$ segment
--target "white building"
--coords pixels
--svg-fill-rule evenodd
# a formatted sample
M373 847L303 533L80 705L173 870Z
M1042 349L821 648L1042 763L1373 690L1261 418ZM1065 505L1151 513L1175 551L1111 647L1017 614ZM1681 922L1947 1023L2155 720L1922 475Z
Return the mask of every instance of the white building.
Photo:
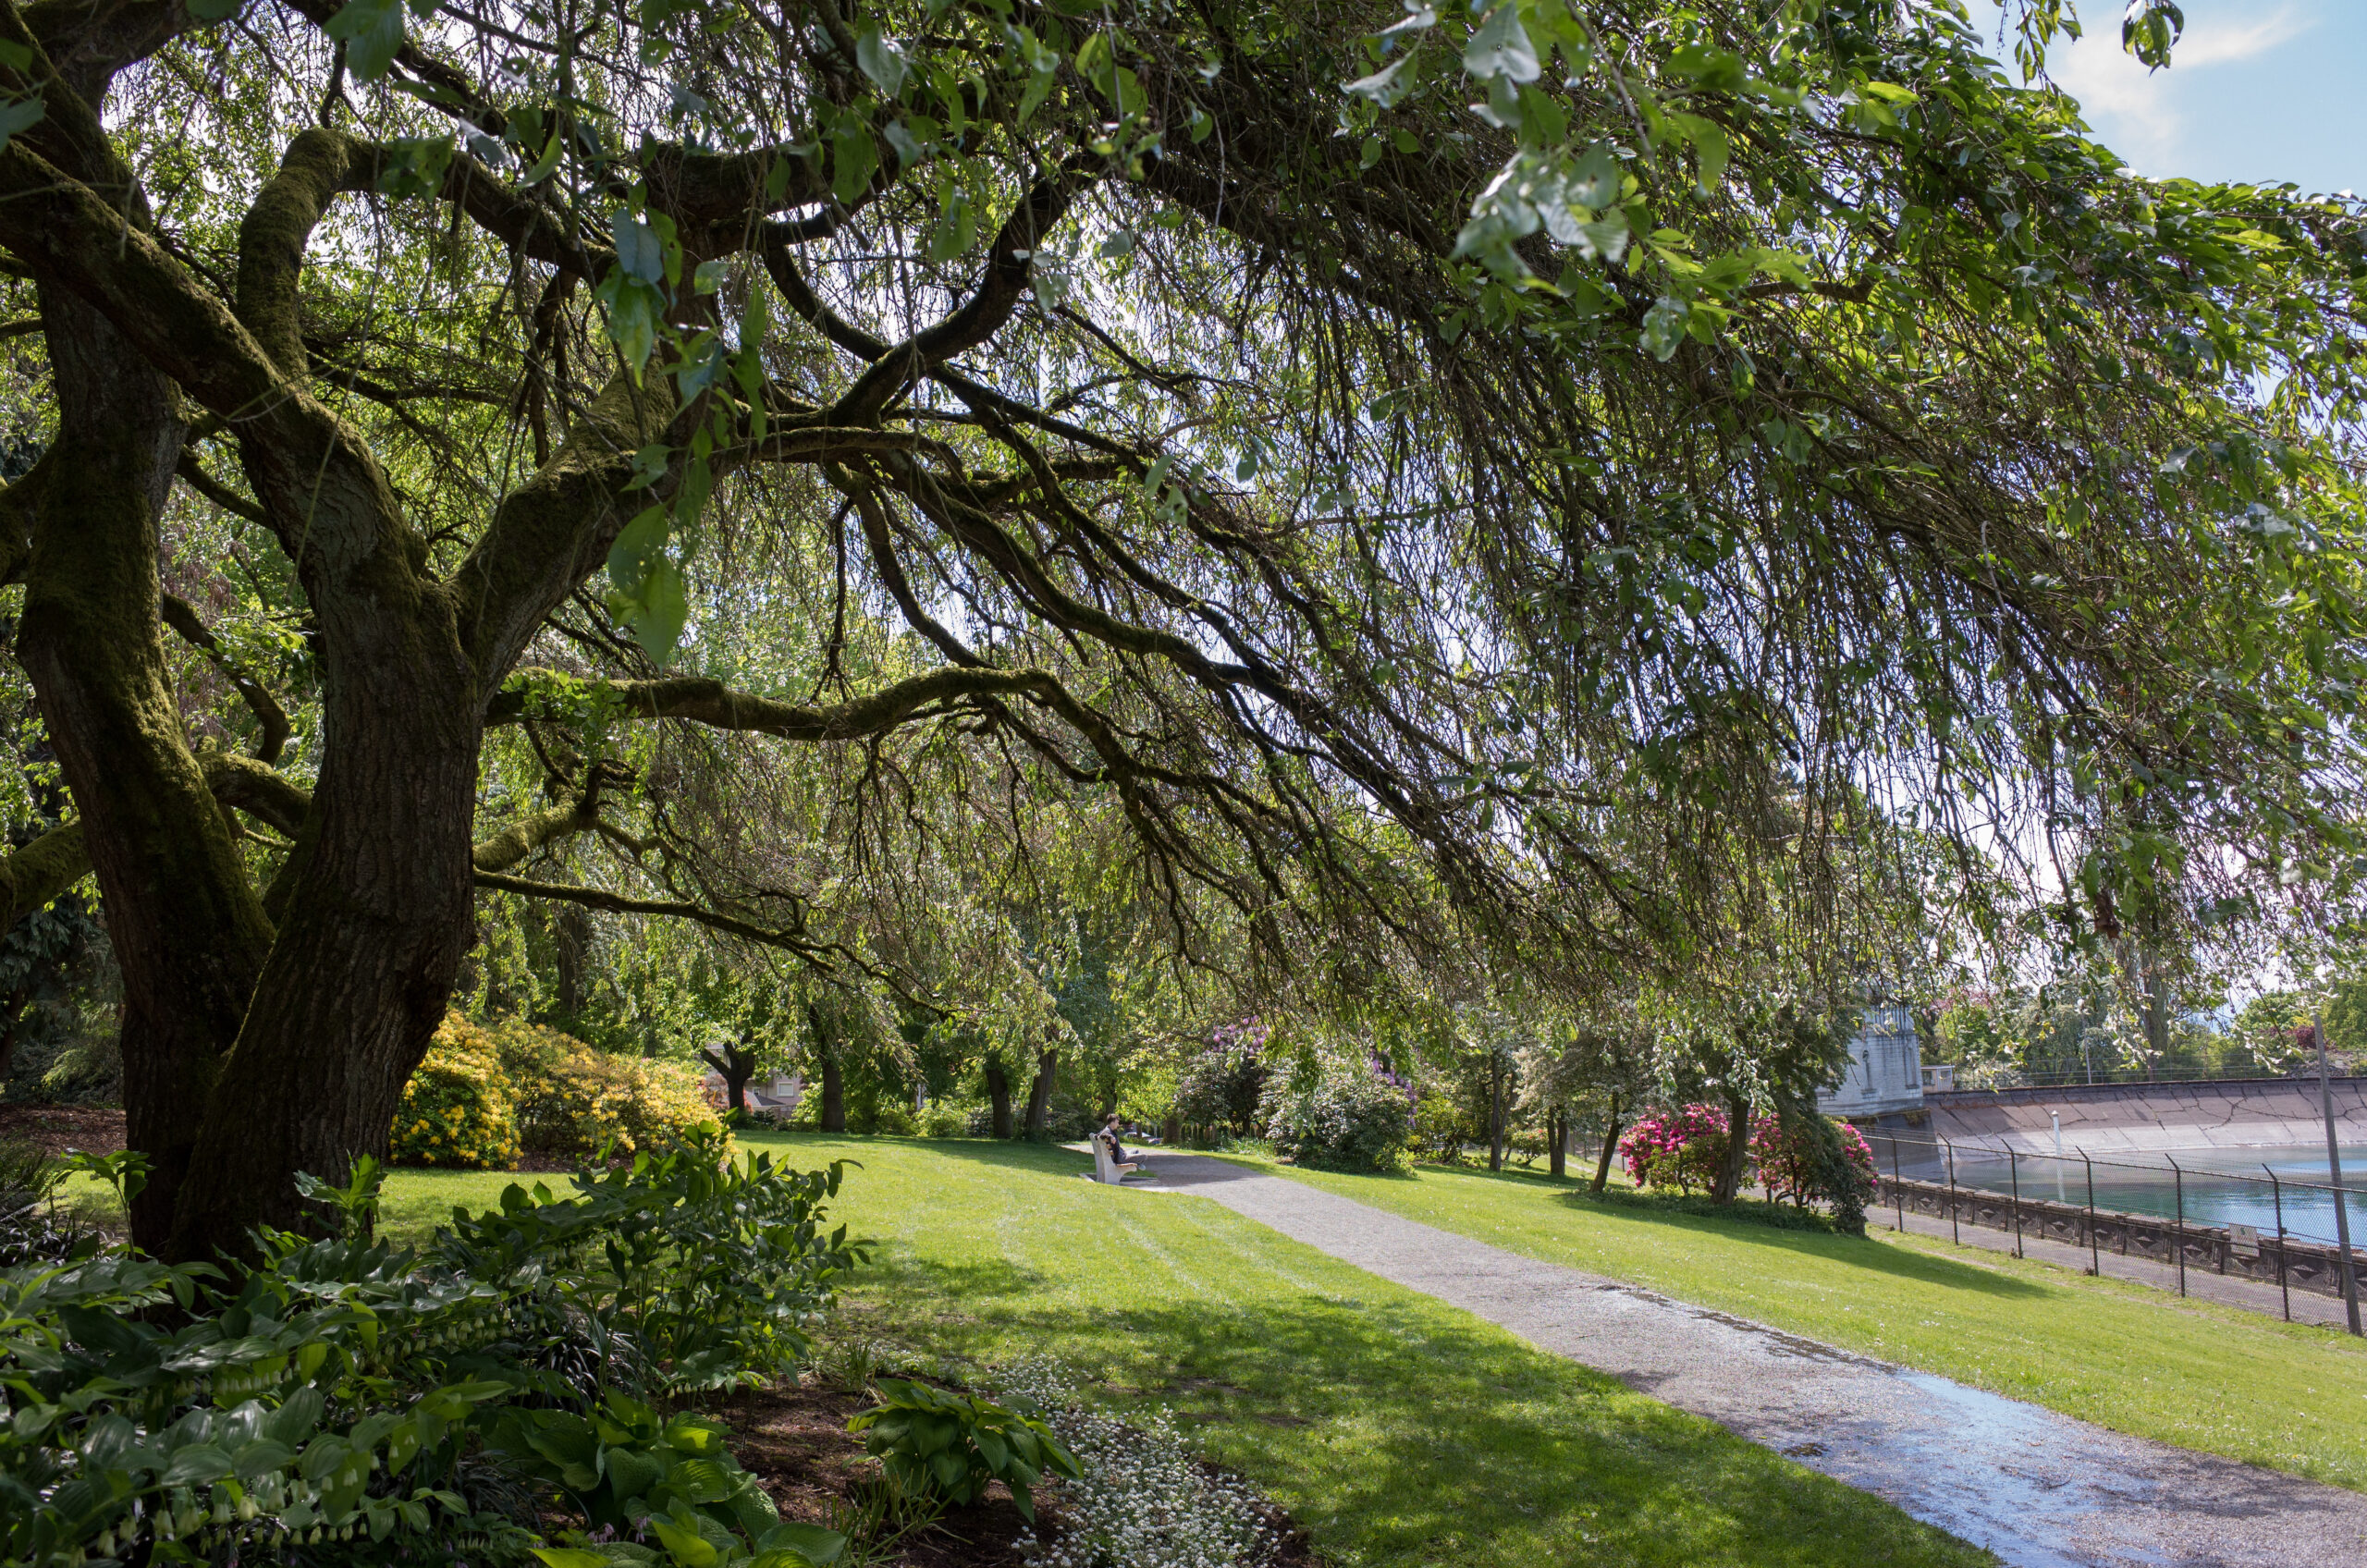
M1923 1104L1924 1081L1917 1034L1911 1012L1902 1005L1877 1005L1865 1011L1859 1032L1851 1044L1851 1060L1840 1085L1819 1096L1818 1108L1826 1115L1840 1117L1866 1117L1919 1109Z

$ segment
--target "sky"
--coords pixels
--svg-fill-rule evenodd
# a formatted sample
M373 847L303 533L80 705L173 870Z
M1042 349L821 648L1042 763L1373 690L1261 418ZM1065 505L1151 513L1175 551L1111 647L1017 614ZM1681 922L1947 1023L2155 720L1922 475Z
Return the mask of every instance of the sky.
M2079 102L2094 135L2143 175L2217 181L2292 182L2312 192L2367 191L2367 0L2182 0L2187 25L2169 68L2152 73L2121 50L2117 0L2080 0L2078 9L2088 34L2078 43L2050 50L2049 75ZM2011 67L2011 44L1992 52Z

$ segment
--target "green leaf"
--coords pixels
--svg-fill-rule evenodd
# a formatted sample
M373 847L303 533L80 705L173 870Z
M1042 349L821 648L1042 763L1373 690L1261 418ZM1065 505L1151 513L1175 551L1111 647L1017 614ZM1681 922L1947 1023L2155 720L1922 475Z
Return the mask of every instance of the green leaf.
M848 1537L840 1533L816 1525L794 1521L783 1523L767 1531L757 1543L762 1551L789 1550L796 1553L804 1560L824 1568L843 1559L848 1550Z
M899 97L908 74L908 64L900 47L883 35L877 19L865 18L861 24L856 40L856 60L859 67L889 100Z
M858 115L850 113L840 118L832 134L832 193L842 205L851 204L867 189L879 165L877 146L867 126Z
M687 619L687 592L681 573L670 559L655 562L638 593L626 605L621 618L645 653L661 664L670 661ZM612 608L617 595L611 595Z
M198 1443L186 1446L174 1452L158 1483L164 1487L191 1485L222 1479L234 1474L234 1466L230 1456L213 1444Z
M653 1517L649 1524L675 1561L685 1568L717 1568L722 1556L717 1547L704 1538L693 1529L681 1527L663 1518Z
M538 1548L528 1549L551 1568L611 1568L611 1560L597 1551L570 1548Z
M187 0L186 7L191 17L202 21L215 22L227 19L238 12L244 0Z
M1468 74L1484 81L1502 77L1516 83L1535 82L1541 74L1538 55L1520 19L1517 0L1499 0L1483 23L1472 33L1465 47L1464 63Z
M1667 68L1672 74L1690 80L1707 90L1727 92L1740 92L1749 80L1739 55L1706 43L1693 43L1678 46L1669 56Z
M454 139L448 137L397 138L389 141L387 157L379 173L378 190L396 198L433 198L441 191L455 149Z
M1672 114L1667 119L1695 146L1699 165L1699 189L1705 194L1713 193L1720 186L1730 157L1730 147L1725 132L1717 124L1701 116L1686 114Z
M619 1500L643 1497L667 1479L667 1468L663 1462L650 1455L621 1448L607 1448L602 1453L601 1465L613 1491Z
M1596 142L1580 154L1563 179L1564 197L1572 204L1598 210L1610 207L1616 202L1623 179L1617 160L1607 144Z
M620 267L612 271L594 293L607 310L607 327L609 337L637 382L654 349L663 320L663 299L655 287L631 276Z
M330 18L323 31L346 45L346 63L349 72L359 81L373 81L387 72L405 41L403 0L347 0Z
M1343 90L1353 95L1367 99L1384 110L1393 107L1408 94L1417 83L1417 73L1412 69L1416 56L1408 55L1368 76L1344 83Z
M611 227L619 264L627 275L646 283L656 284L665 276L664 245L655 228L627 209L619 208L612 214Z

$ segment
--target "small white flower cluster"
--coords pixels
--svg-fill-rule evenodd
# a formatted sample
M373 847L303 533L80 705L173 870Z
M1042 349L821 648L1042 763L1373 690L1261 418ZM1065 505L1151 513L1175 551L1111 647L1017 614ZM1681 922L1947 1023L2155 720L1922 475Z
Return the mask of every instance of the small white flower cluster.
M1004 1403L1038 1413L1080 1461L1084 1478L1046 1482L1045 1493L1056 1500L1061 1525L1055 1539L1044 1542L1028 1531L1017 1542L1028 1568L1263 1568L1274 1561L1282 1543L1269 1509L1244 1482L1203 1467L1164 1408L1130 1425L1079 1408L1074 1381L1052 1362L1032 1357L1000 1370L994 1385Z

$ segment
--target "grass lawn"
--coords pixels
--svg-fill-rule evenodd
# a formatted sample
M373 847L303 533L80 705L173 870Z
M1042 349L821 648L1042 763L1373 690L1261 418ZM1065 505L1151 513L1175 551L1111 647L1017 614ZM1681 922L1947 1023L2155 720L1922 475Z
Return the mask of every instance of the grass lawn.
M1983 1564L1993 1560L1875 1500L1516 1340L1479 1319L1354 1269L1195 1196L1112 1191L1078 1179L1084 1156L995 1143L740 1134L803 1166L843 1156L857 1160L839 1206L852 1230L879 1243L875 1263L846 1292L852 1323L927 1352L986 1364L1047 1354L1079 1371L1112 1407L1163 1403L1197 1427L1208 1452L1284 1503L1340 1565L1674 1565ZM388 1182L388 1229L427 1226L459 1203L493 1204L509 1176L400 1170Z
M1645 1285L1674 1296L2139 1435L2367 1490L2367 1346L2350 1337L2026 1260L1876 1230L1866 1241L1747 1222L1667 1214L1590 1200L1578 1180L1427 1167L1386 1176L1346 1176L1254 1162L1269 1170L1528 1256Z

